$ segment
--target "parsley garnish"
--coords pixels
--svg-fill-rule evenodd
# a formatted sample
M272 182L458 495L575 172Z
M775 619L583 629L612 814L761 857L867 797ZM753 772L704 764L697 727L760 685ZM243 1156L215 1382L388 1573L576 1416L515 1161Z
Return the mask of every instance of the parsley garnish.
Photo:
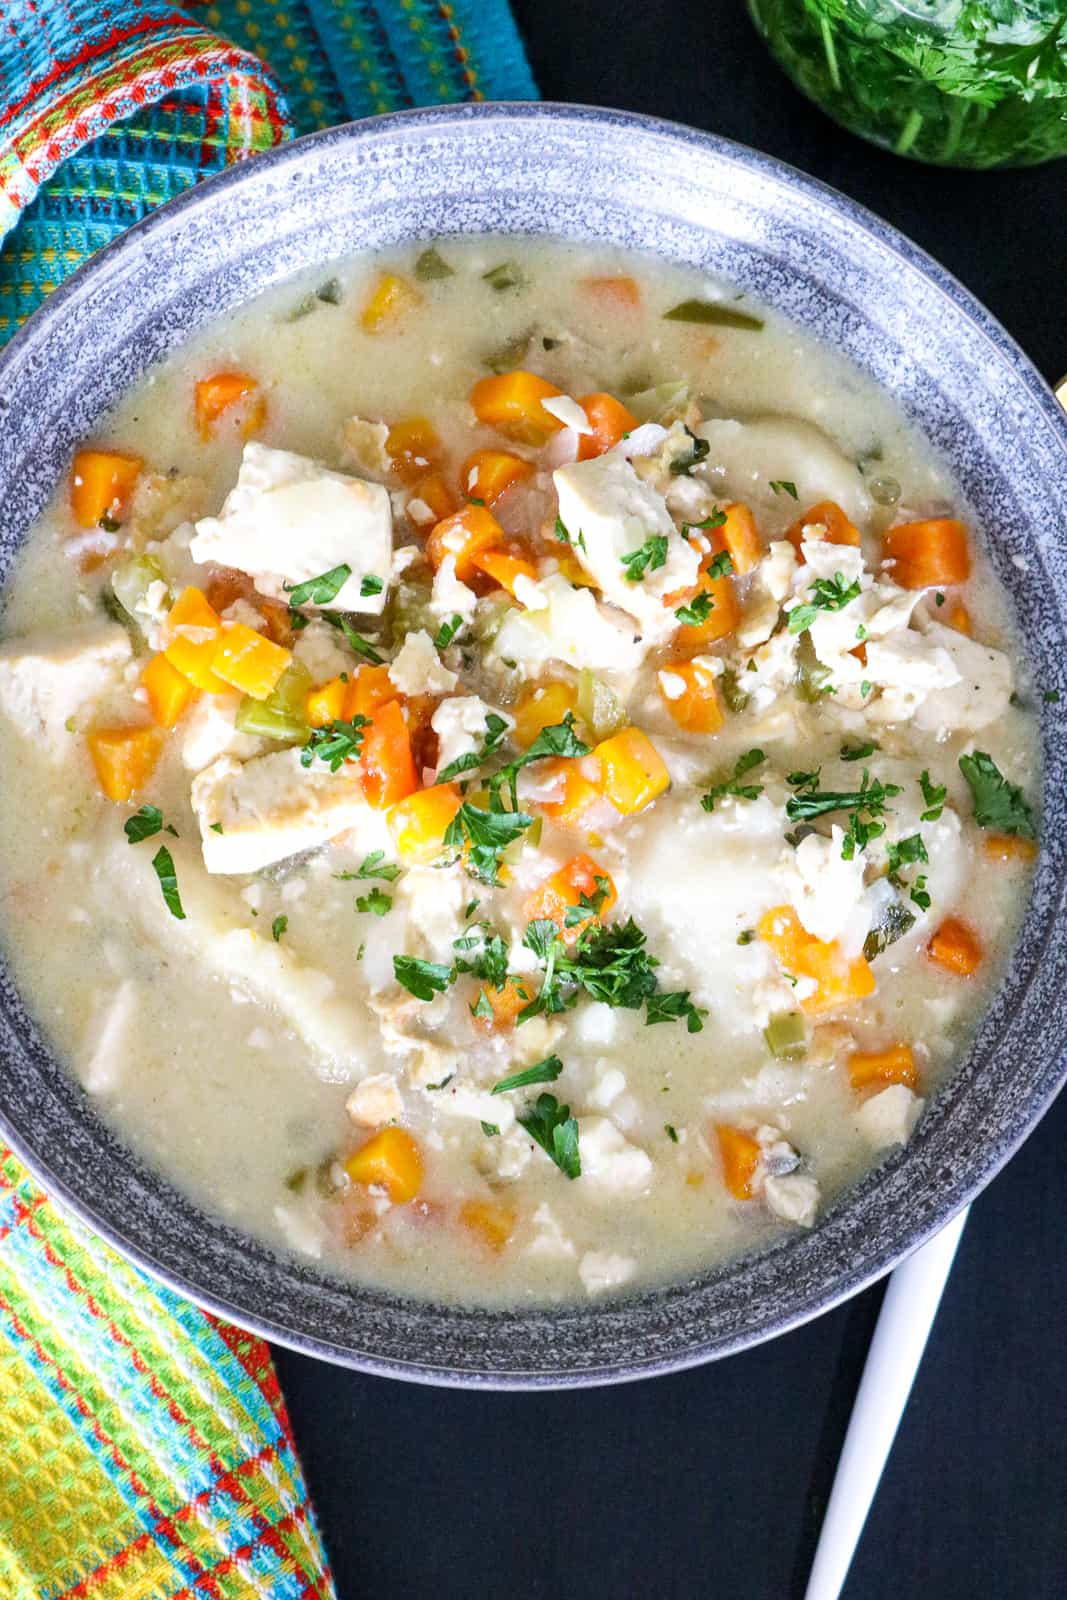
M444 993L454 978L454 969L444 965L405 955L394 955L393 960L394 975L397 981L417 999L428 1002L438 993ZM441 1087L441 1084L428 1087Z
M486 1138L500 1135L500 1129L498 1125L482 1120L480 1123L481 1129Z
M334 600L352 574L352 568L346 563L342 563L333 569L296 585L283 583L283 590L290 595L290 605L296 607L306 604L324 606Z
M869 962L911 929L915 922L915 915L895 899L885 908L880 921L870 932L864 942L863 954Z
M881 819L887 811L886 801L900 793L900 786L870 780L869 770L864 767L859 790L854 792L819 791L812 783L791 796L786 805L786 814L790 821L810 820L840 810L852 812L842 845L842 858L850 860L871 841L885 832L886 824Z
M665 566L668 548L668 537L663 534L656 534L649 537L641 547L621 556L621 562L627 570L625 575L628 582L635 583L641 580L647 571L654 571Z
M443 650L451 643L463 624L463 617L459 614L454 614L451 618L442 622L433 640L434 646L439 650Z
M1020 788L1008 782L988 753L976 751L959 758L959 767L972 793L975 820L982 828L993 828L1000 832L1034 839L1036 832L1032 811Z
M713 581L733 574L734 569L732 559L728 551L724 550L716 554L708 564L705 569L706 576Z
M288 919L287 915L282 914L275 917L272 923L271 931L274 942L279 942L287 930L288 926Z
M929 863L929 858L921 834L915 833L887 846L888 867L890 880L899 886L899 870L901 866L918 862Z
M746 946L750 944L754 941L755 935L754 931L750 929L740 931L736 940L737 945L742 946Z
M654 994L648 997L646 1004L646 1025L653 1025L661 1022L685 1019L690 1035L703 1030L703 1019L707 1014L707 1010L696 1007L691 1000L689 990Z
M673 1125L669 1124L664 1124L664 1130L668 1138L676 1145L679 1141L679 1137L677 1132Z
M494 1095L501 1094L515 1089L555 1081L563 1071L563 1064L558 1056L551 1055L525 1069L499 1080L490 1091Z
M568 711L562 723L549 725L542 730L526 751L500 769L489 781L491 795L496 801L504 784L508 786L513 809L517 809L517 793L516 784L518 772L531 762L551 757L580 758L590 753L590 748L580 740L574 731L574 715Z
M570 1180L581 1175L578 1122L570 1114L570 1106L560 1105L554 1096L546 1093L539 1096L536 1102L517 1114L517 1120Z
M924 769L919 780L924 802L927 809L922 812L921 821L934 821L940 818L943 810L947 795L947 786L938 786L931 782L928 771Z
M556 515L554 529L555 538L560 542L567 544L571 544L571 537L569 531L558 514Z
M160 884L164 900L172 916L179 920L184 920L186 915L181 902L173 860L170 852L165 846L161 846L152 860L152 865Z
M494 712L489 712L485 720L486 733L481 751L471 751L457 758L438 773L435 778L435 783L440 784L447 783L463 772L479 767L484 761L501 743L510 726L508 721Z
M750 771L763 763L766 759L764 752L757 748L750 750L739 758L735 765L732 778L712 786L701 799L701 806L705 811L713 812L717 801L728 796L745 799L751 801L757 799L763 792L763 785L743 785L740 780Z
M443 1090L455 1078L455 1072L448 1074L445 1078L435 1083L425 1085L427 1092L433 1092Z
M695 595L689 603L680 607L675 610L675 617L684 625L697 626L707 621L714 606L713 598L705 591Z
M503 990L508 980L508 947L501 935L495 931L489 922L483 921L468 929L465 934L453 941L453 949L462 953L453 963L456 973L469 973L487 982L497 991Z
M472 875L490 886L500 886L499 869L501 853L533 823L534 817L522 811L486 810L464 801L444 834L444 846L458 851L467 846L467 866Z
M215 822L210 825L211 830L221 835L224 831L221 823Z
M353 626L345 615L334 612L327 612L323 614L322 620L342 633L349 645L357 655L374 665L381 665L385 660L374 647Z
M687 426L685 430L692 442L690 450L686 456L677 458L670 463L670 474L676 476L689 475L693 467L705 459L709 453L710 447L709 442L696 436Z
M391 882L396 880L401 874L402 869L399 865L385 862L383 850L379 849L368 854L356 871L344 871L334 875L340 880L353 880L380 879Z
M362 747L364 729L369 720L360 714L347 721L341 720L332 721L312 730L300 753L301 766L309 769L314 759L318 758L329 765L331 772L337 772L344 762L359 755Z
M835 573L831 579L817 578L812 585L812 598L792 608L788 614L788 632L793 635L808 631L820 610L839 612L860 595L861 591L859 579L846 584L842 573Z
M392 908L393 900L376 886L365 896L356 897L356 910L361 913L367 913L380 917L384 916Z
M842 746L840 750L840 759L844 762L853 762L867 759L879 748L875 742L866 742L857 746Z
M565 948L555 923L545 918L529 923L523 941L545 967L540 992L519 1014L519 1023L538 1013L553 1014L573 1007L582 991L597 1000L616 1008L639 1009L649 996L657 993L658 985L654 970L658 963L645 949L646 937L631 918L625 924L591 925L580 935L572 953Z
M577 904L568 906L565 912L564 921L565 928L571 928L582 924L599 915L611 892L610 880L605 877L596 875L594 893L590 896L583 891L579 891L579 900Z
M770 480L769 486L776 495L783 493L787 494L797 502L799 498L797 489L794 482L787 480Z
M367 574L361 581L360 591L361 597L370 597L381 593L384 585L381 578L372 574Z
M145 804L134 815L128 818L124 824L124 831L130 844L138 843L161 832L163 828L163 818L161 810L153 805Z
M927 879L926 875L920 875L915 878L915 882L910 892L910 899L924 911L929 909L932 902L929 894L926 890Z

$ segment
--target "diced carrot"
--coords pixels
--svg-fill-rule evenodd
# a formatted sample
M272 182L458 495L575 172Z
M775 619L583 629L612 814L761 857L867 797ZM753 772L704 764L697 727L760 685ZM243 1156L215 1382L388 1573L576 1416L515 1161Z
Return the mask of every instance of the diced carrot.
M578 460L585 460L599 456L619 443L625 435L633 431L638 425L638 419L620 402L607 392L596 392L581 397L578 402L582 407L593 430L591 435L579 435Z
M376 809L388 809L414 792L419 786L412 753L410 733L399 701L394 699L376 708L371 722L363 731L363 741L360 759L361 784L367 803Z
M668 769L652 743L640 729L630 726L596 746L593 753L599 763L598 788L622 815L631 815L645 808L669 787L670 779Z
M419 1194L423 1177L423 1162L419 1145L409 1132L397 1126L386 1126L377 1132L344 1162L345 1172L353 1182L366 1186L379 1186L385 1189L394 1203L401 1204L409 1202Z
M101 789L108 798L117 802L128 801L147 781L155 768L162 750L163 736L158 727L148 726L117 727L94 730L87 735L87 745Z
M242 623L223 624L212 661L212 670L226 683L257 701L267 699L292 661L292 652L274 643L264 635Z
M437 859L444 849L444 836L462 803L458 788L452 784L437 784L418 791L399 801L389 812L388 822L398 853L405 861L429 863Z
M464 1227L476 1235L495 1252L503 1250L514 1232L516 1217L515 1211L497 1202L486 1200L466 1200L460 1208L460 1219Z
M546 727L555 726L563 722L568 713L575 714L577 707L577 690L574 685L560 681L528 686L523 692L514 708L514 738L523 749L528 748Z
M609 303L618 309L636 310L640 308L642 301L640 287L632 277L624 275L616 276L593 276L581 280L581 288L596 298Z
M516 579L521 576L535 582L538 575L536 567L523 551L523 546L512 543L507 549L494 548L479 552L472 557L472 565L487 576L514 597Z
M505 1031L515 1026L519 1013L535 998L536 986L526 977L508 979L500 990L486 983L480 990L492 1013L490 1017L480 1014L479 1010L472 1011L472 1022L479 1032L487 1033ZM474 1003L480 1008L481 999Z
M583 853L574 856L527 896L522 910L526 922L547 918L556 923L566 939L575 939L594 920L603 920L614 906L617 899L616 889L610 874L589 856ZM582 896L595 903L602 890L604 898L597 912L591 910L577 923L567 924L567 911L580 906Z
M751 509L742 503L732 503L724 508L725 521L715 532L720 538L731 559L735 574L744 575L753 569L763 556L763 547Z
M360 318L362 329L369 334L398 331L401 325L423 302L423 296L412 282L398 274L385 272L379 275L372 291L362 310Z
M1034 840L1020 836L997 833L985 833L983 840L983 852L987 860L1004 863L1013 862L1032 863L1037 857L1037 846Z
M174 726L197 694L196 688L188 679L174 668L164 655L160 653L151 658L144 670L141 681L146 692L154 720L162 726L168 728Z
M848 959L837 942L822 942L808 934L792 906L784 905L767 911L756 926L760 938L771 947L785 971L792 977L813 979L817 986L815 992L800 999L800 1007L806 1014L818 1014L866 997L874 992L876 985L873 972L863 956Z
M309 691L306 700L306 716L311 727L322 727L339 720L348 720L345 716L345 703L353 685L351 679L347 682L339 676Z
M543 762L538 775L547 783L554 782L553 797L534 802L536 808L560 826L571 829L585 829L587 812L602 798L599 788L583 774L578 759L561 758L554 761Z
M883 544L883 558L893 563L887 570L892 581L907 589L954 585L966 581L972 569L966 529L960 521L950 518L935 518L897 525L886 532Z
M709 577L709 568L724 547L718 537L721 530L713 530L710 535L712 547L702 560L698 585L682 590L674 591L664 597L664 604L674 610L692 602L699 594L707 595L712 603L707 618L702 622L681 624L674 643L696 650L727 636L734 631L740 619L740 614L733 577L728 574L718 578Z
M370 718L378 708L387 702L398 698L397 691L390 678L388 664L368 665L360 667L350 680L349 691L345 699L343 715L347 720L358 715Z
M948 918L938 928L928 944L927 952L931 960L957 976L969 976L975 972L983 959L983 950L977 935L960 919Z
M715 1129L717 1138L725 1185L731 1195L738 1200L752 1199L753 1185L761 1160L761 1148L754 1136L730 1124L717 1124Z
M426 418L416 416L390 426L385 447L391 461L393 471L405 482L412 482L440 465L442 457L441 442L434 427Z
M135 486L143 464L140 458L123 452L83 449L75 453L70 474L70 501L73 514L80 527L89 528L97 526L103 517L118 518L126 508Z
M913 1052L910 1046L905 1044L896 1044L881 1052L856 1052L850 1055L848 1065L851 1086L856 1090L900 1084L915 1090L919 1082Z
M258 593L250 576L233 568L222 567L215 570L204 582L203 592L210 605L220 615L238 599L242 599L256 610L264 620L266 636L274 643L288 648L292 645L293 635L288 606Z
M796 519L784 536L793 544L798 556L802 556L802 544L806 528L815 526L822 529L825 542L838 545L859 546L861 541L859 531L840 507L833 501L824 501L816 504Z
M667 710L678 725L690 732L707 734L716 732L723 725L724 715L714 675L707 663L699 659L668 663L658 674L659 690Z
M460 471L460 485L462 493L471 499L479 500L491 507L511 486L532 476L534 467L532 463L510 452L487 449L474 451L464 462Z
M422 501L433 513L435 521L440 521L452 515L458 508L459 502L440 472L430 472L414 481L411 486L411 499Z
M191 586L183 591L167 616L164 626L164 654L172 666L198 688L210 693L224 693L229 685L215 673L213 664L221 627L221 619L198 588Z
M560 395L561 391L546 380L523 370L485 378L476 383L469 397L479 421L523 443L539 447L562 426L559 420L543 409L542 400Z
M473 569L473 557L485 550L505 543L505 532L491 512L484 507L468 504L459 511L437 523L430 534L426 546L427 556L434 569L439 567L449 553L455 557L456 576L464 581L471 576Z
M266 405L257 380L248 374L237 371L221 371L196 382L194 404L196 425L202 439L209 439L222 416L233 407L241 405L240 433L247 437L261 427L266 415Z

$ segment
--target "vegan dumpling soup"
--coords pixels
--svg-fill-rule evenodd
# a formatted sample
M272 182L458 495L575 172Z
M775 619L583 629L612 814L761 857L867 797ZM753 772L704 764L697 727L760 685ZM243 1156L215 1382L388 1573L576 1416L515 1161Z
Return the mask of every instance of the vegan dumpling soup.
M1 879L6 950L31 1007L103 1116L179 1187L242 1226L358 1279L415 1293L491 1302L581 1300L688 1273L817 1221L839 1190L907 1139L982 1011L1027 893L1035 846L1036 724L1002 596L952 481L883 395L835 355L730 288L665 265L573 245L479 239L347 262L263 296L157 367L81 447L9 579L0 653Z

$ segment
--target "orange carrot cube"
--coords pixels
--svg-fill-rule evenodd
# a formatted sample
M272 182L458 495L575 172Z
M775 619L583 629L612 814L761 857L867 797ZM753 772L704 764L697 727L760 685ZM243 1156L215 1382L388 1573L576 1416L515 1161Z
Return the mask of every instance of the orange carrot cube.
M506 537L503 529L492 514L485 507L469 504L435 525L427 541L426 552L431 565L436 569L440 567L446 556L451 554L455 560L456 576L465 582L473 573L473 558L482 551L503 545Z
M211 693L223 693L230 686L214 672L214 659L221 630L221 619L198 588L191 586L183 591L167 616L164 626L164 654L172 666L198 688Z
M76 521L83 528L96 527L104 517L118 518L127 507L143 465L141 458L122 452L82 448L74 455L69 484L71 508Z
M87 735L88 750L102 791L110 799L117 802L127 801L146 783L154 770L162 750L162 735L157 727L147 726L117 727L94 730Z
M737 1200L747 1200L752 1198L753 1186L760 1164L762 1152L759 1142L750 1134L729 1124L717 1124L715 1129L725 1185L730 1194Z
M593 753L599 762L598 788L622 815L632 815L650 804L669 787L670 779L668 769L652 743L640 729L628 727L597 745Z
M917 1088L918 1080L913 1051L908 1044L896 1044L881 1052L855 1052L849 1057L848 1066L850 1082L853 1088L857 1090L901 1084L913 1089Z
M365 798L374 809L388 809L414 792L419 786L412 751L410 733L399 701L394 699L374 709L371 723L363 731L363 740L360 758L361 784Z
M187 677L177 671L163 654L156 654L149 661L142 674L141 682L146 692L154 720L162 726L168 728L174 726L197 694L197 690Z
M585 460L599 456L616 445L639 425L638 420L622 403L606 392L595 392L581 397L579 401L593 430L591 435L579 435L578 460Z
M593 276L581 280L581 288L595 298L615 309L634 311L640 308L642 301L640 287L632 277L625 275L615 276Z
M274 643L264 635L242 623L229 623L222 626L212 663L212 671L227 684L256 700L267 699L292 660L292 652Z
M526 898L522 913L527 922L544 919L555 922L567 940L573 940L594 921L602 921L616 904L617 892L610 874L584 852L573 857ZM601 894L605 895L596 912L591 909L577 922L567 923L567 912L582 905L582 897L595 903Z
M442 456L441 442L432 424L425 417L413 417L391 426L386 441L386 451L391 460L392 470L406 482L411 482L439 466Z
M666 707L675 722L689 732L709 734L717 732L724 722L724 714L714 675L706 660L697 659L670 663L658 673L659 691Z
M572 684L559 681L546 683L528 686L522 693L513 711L515 724L513 732L517 743L524 749L528 748L545 728L561 724L567 715L577 713L577 689Z
M562 426L559 420L545 410L541 403L543 399L559 396L561 391L546 380L524 370L517 370L510 373L484 378L475 384L470 396L478 420L523 443L539 447Z
M475 554L471 559L474 568L483 573L514 597L516 579L521 576L535 582L539 573L533 563L522 551L523 547L513 543L507 549L493 548Z
M927 953L932 960L952 974L963 977L972 975L984 959L981 943L974 931L958 918L948 918L937 929L927 947Z
M966 581L972 570L966 529L959 520L948 518L935 518L900 524L888 530L883 541L883 558L893 563L887 571L894 582L906 589L948 586Z
M196 424L202 440L209 439L223 415L232 408L241 406L242 418L239 431L246 437L257 430L265 420L266 406L258 381L246 373L235 371L222 371L196 382L194 393L194 407Z
M464 462L460 471L460 490L472 500L479 500L491 507L511 486L532 476L534 468L532 463L510 452L488 449L474 451Z
M410 1133L398 1126L387 1126L376 1133L344 1162L345 1172L353 1182L366 1186L384 1187L393 1203L402 1204L413 1200L420 1192L423 1176L423 1162L419 1145Z
M460 1219L464 1227L479 1237L481 1241L497 1252L503 1250L513 1234L516 1220L515 1211L497 1202L486 1200L466 1200L460 1208Z
M437 859L444 851L444 836L462 803L458 788L452 784L436 784L413 793L393 806L389 813L388 822L399 855L406 861L429 863Z

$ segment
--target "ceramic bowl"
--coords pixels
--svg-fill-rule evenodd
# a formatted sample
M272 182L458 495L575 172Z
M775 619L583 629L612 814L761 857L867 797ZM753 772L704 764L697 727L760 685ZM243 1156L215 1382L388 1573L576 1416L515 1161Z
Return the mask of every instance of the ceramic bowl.
M456 233L554 234L632 247L725 276L841 350L888 389L949 461L986 533L997 572L1013 598L1038 686L1064 699L1043 709L1044 846L1018 949L967 1056L928 1109L910 1143L841 1196L813 1230L693 1278L617 1300L500 1313L400 1298L335 1281L238 1233L173 1189L119 1143L48 1049L7 977L0 979L0 1117L5 1135L50 1192L135 1261L220 1315L284 1344L378 1373L466 1386L586 1385L666 1371L724 1355L787 1330L863 1288L938 1229L996 1173L1046 1109L1065 1074L1060 1045L1067 1025L1067 952L1063 823L1067 679L1067 426L1047 386L1005 332L947 273L877 218L812 180L768 158L681 127L619 113L548 105L481 105L394 115L317 134L238 166L164 207L87 264L39 310L0 361L0 577L83 436L120 393L196 329L297 270L352 252Z

